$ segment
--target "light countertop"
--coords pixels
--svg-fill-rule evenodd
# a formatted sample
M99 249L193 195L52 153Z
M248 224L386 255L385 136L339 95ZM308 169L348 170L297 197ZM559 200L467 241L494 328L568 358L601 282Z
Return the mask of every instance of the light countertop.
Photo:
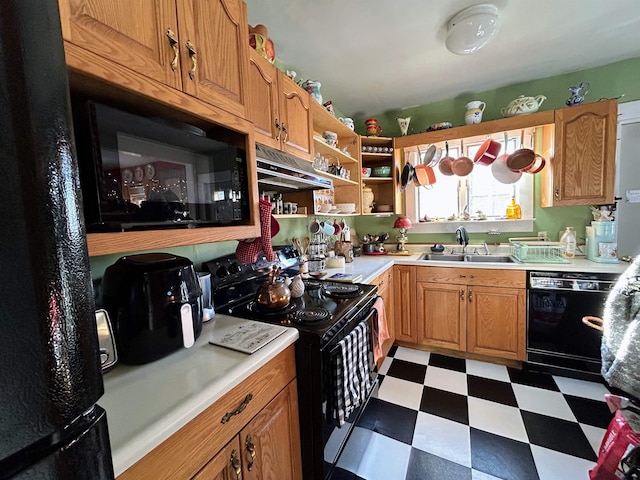
M251 355L208 344L216 330L236 323L249 321L218 314L212 321L204 324L202 333L193 347L177 351L157 361L139 366L118 365L104 376L105 394L97 403L106 410L115 475L119 475L232 389L297 340L299 335L295 328L287 328L285 332Z
M542 271L576 272L589 273L609 273L622 274L630 264L624 262L614 263L599 263L588 260L584 257L576 257L568 263L505 263L420 260L421 256L427 251L429 247L417 247L412 249L414 254L409 256L385 255L364 255L354 258L353 262L345 264L345 268L337 268L325 269L329 276L334 273L360 273L364 276L360 283L369 283L376 277L395 264L400 265L433 266L455 268L502 269L509 270ZM490 247L490 253L506 253L503 247Z

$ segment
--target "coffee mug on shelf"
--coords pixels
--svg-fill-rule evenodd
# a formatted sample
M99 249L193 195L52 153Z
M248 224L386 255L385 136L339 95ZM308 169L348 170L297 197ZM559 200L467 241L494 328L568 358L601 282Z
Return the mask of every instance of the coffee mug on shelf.
M337 146L338 142L338 137L337 133L330 131L324 131L323 134L323 139L324 137L326 143L331 146L335 148Z
M328 236L331 236L335 234L335 229L332 222L326 222L322 221L321 223L320 221L320 231L324 234Z

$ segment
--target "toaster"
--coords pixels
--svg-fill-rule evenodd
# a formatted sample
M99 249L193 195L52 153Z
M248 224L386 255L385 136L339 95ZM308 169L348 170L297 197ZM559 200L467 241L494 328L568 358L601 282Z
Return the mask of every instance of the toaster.
M128 364L143 364L157 360L179 349L192 347L202 330L202 308L201 291L198 278L191 261L187 258L165 253L148 253L122 257L106 269L102 281L102 305L107 311L113 325L119 361Z
M98 309L95 313L99 345L99 351L102 371L105 372L112 368L117 363L117 353L115 341L111 324L107 311L103 309Z

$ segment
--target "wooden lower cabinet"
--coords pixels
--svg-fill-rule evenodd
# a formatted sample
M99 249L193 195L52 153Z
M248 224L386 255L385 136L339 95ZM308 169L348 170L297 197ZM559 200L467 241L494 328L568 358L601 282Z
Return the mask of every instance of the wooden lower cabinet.
M405 342L417 343L416 300L414 296L416 291L416 266L395 265L393 274L394 278L393 295L394 326L396 339Z
M431 283L417 282L417 330L418 336L417 343L428 346L432 346L461 351L466 351L466 305L464 300L465 290L464 286Z
M511 271L429 267L420 267L417 271L416 291L417 295L417 337L415 344L520 361L525 359L526 317L526 275L524 271Z
M391 267L374 279L371 284L376 285L378 289L377 294L383 299L389 337L388 339L384 341L382 349L383 357L386 355L395 341L394 314L393 299L394 294L393 275L393 267ZM382 365L383 358L378 361L378 369Z
M240 478L247 480L257 479L299 480L301 476L299 429L296 383L294 380L243 429L240 433L209 461L205 467L193 477L193 480L226 480Z
M292 345L226 394L120 475L117 480L229 480L234 479L255 480L260 479L301 480L300 434L294 349Z
M526 290L522 288L503 288L479 286L468 286L467 291L468 302L467 307L467 351L474 353L516 360L525 360L526 324Z

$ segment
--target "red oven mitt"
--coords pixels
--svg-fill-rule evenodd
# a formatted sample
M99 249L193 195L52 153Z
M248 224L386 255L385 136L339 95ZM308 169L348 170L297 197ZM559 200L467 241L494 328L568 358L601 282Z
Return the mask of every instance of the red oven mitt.
M265 253L267 261L271 262L275 260L276 256L273 250L271 240L272 236L276 234L279 229L279 225L276 219L271 216L272 206L268 200L260 199L259 203L260 215L261 237L248 241L240 240L236 250L236 257L243 263L247 264L256 262L261 251Z

